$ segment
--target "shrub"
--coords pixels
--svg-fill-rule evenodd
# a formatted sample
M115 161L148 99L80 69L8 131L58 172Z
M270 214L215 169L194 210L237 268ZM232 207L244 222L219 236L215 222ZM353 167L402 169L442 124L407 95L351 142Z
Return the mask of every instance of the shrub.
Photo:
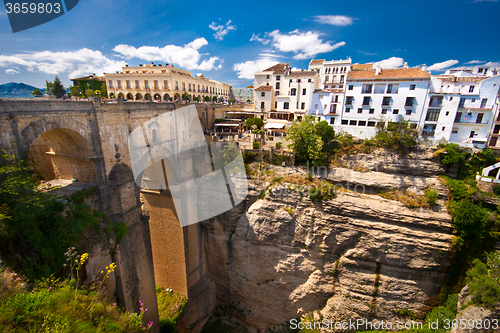
M465 181L455 180L447 177L443 177L446 179L446 182L450 191L452 199L456 201L461 200L467 198L475 192L475 188L470 188L463 182Z
M469 284L469 293L473 296L473 300L477 305L486 307L493 310L497 306L500 301L500 286L499 282L500 278L500 251L488 254L486 264L477 259L473 263L474 266L467 272L467 280Z
M428 200L425 196L416 194L416 193L409 191L401 191L397 190L395 191L391 191L383 192L379 193L380 196L387 199L394 200L398 201L402 203L406 206L411 208L430 207Z
M276 147L277 149L281 149L282 147L282 142L276 142Z
M253 144L253 149L260 149L260 142L258 142L254 141Z
M497 195L500 195L500 184L494 184L493 187L493 193Z
M432 190L429 189L425 190L425 196L427 199L428 203L431 207L435 205L437 202L438 198L438 194L436 190Z
M460 201L451 203L451 207L453 218L453 223L458 235L465 241L465 244L471 244L480 245L484 238L488 227L489 217L487 210L473 203L466 199Z
M313 201L319 201L328 200L332 199L335 195L337 190L336 186L325 180L322 180L319 184L309 189L309 196L312 202Z

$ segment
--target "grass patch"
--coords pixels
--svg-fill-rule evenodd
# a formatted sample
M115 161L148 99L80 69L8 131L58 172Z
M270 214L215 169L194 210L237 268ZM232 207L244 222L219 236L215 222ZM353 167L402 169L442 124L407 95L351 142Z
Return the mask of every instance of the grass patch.
M394 190L396 191L384 191L377 194L386 199L398 201L402 203L406 206L410 208L422 208L420 207L431 208L431 202L429 198L425 195L419 195L413 192L404 190L405 191Z
M161 333L174 333L177 322L178 317L182 314L183 309L188 299L185 296L170 289L163 289L162 287L156 286L156 292L158 305L158 309Z

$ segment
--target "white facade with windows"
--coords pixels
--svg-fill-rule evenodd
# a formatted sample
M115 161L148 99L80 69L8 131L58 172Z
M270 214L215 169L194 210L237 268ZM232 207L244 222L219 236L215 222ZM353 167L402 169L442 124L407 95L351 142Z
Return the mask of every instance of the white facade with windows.
M406 67L397 69L383 69L379 68L368 70L357 70L349 72L346 84L345 99L340 121L340 129L359 138L370 138L376 134L376 126L392 122L396 122L400 119L408 120L417 127L421 118L426 99L431 76L423 69Z
M495 101L500 85L500 76L489 76L473 74L462 71L433 76L429 90L429 101L425 111L425 115L422 120L422 136L435 141L444 140L458 143L464 146L483 148L487 144L489 134L493 127L495 111L497 107Z

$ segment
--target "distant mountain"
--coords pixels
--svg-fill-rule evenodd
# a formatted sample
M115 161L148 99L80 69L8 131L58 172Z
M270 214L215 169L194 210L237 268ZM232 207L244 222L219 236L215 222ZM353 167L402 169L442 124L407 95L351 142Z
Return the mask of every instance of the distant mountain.
M4 97L5 98L33 98L33 95L31 95L31 92L38 87L36 87L22 83L15 83L13 82L9 83L0 85L0 98ZM38 88L44 93L45 93L45 89Z

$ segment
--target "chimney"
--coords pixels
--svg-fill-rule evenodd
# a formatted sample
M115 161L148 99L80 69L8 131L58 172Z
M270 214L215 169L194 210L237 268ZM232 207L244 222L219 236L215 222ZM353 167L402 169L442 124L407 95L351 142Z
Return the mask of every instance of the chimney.
M126 64L125 67L128 67L128 64Z
M406 63L405 61L403 67L407 69L408 68L409 68L407 61Z
M376 69L375 75L379 75L381 71L382 70L380 66L376 66L375 71Z
M426 64L423 64L422 67L422 71L426 71Z

